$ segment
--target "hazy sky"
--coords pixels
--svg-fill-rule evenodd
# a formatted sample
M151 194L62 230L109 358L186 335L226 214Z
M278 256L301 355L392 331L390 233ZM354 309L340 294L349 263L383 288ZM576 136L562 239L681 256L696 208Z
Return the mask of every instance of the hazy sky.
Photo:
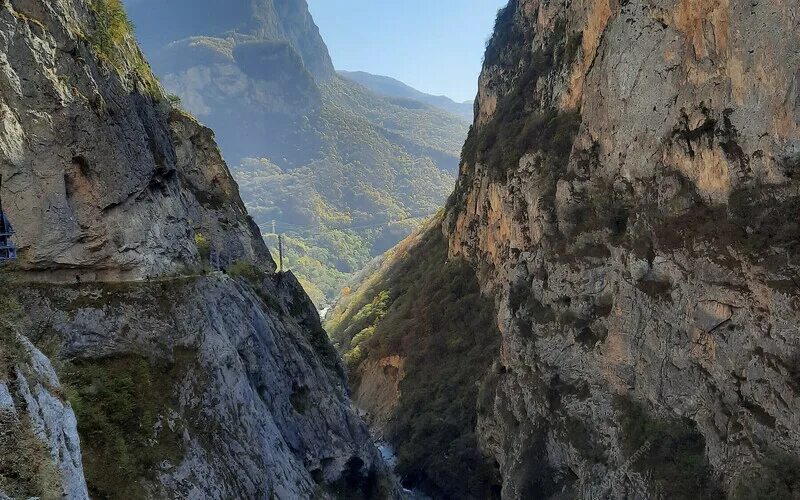
M436 95L442 94L459 101L473 99L477 91L477 83L486 40L491 33L497 10L506 5L508 0L308 0L309 8L328 46L336 69L359 70L394 77L419 90Z

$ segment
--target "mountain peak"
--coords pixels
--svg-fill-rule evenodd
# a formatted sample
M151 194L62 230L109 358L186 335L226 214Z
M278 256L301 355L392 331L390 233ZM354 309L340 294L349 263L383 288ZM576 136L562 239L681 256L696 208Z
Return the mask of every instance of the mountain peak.
M160 0L124 0L132 19L147 18L148 22L137 24L137 34L140 42L148 53L164 46L173 41L199 35L220 37L232 34L247 35L259 40L282 41L288 42L298 53L307 69L318 80L327 82L335 73L328 50L310 13L305 0L233 0L222 2L215 0L175 0L168 2Z

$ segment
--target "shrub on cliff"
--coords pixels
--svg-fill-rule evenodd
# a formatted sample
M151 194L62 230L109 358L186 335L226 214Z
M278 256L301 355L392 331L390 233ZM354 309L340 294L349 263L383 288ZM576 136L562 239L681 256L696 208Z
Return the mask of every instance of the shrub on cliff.
M95 13L96 17L96 29L91 38L92 43L96 51L112 60L115 55L116 47L124 41L125 37L129 36L133 31L133 26L128 18L124 7L121 0L92 0L91 6Z
M122 0L90 0L89 5L94 15L94 22L93 30L89 36L89 42L98 59L109 63L118 73L123 74L127 68L138 76L146 92L154 97L159 97L162 93L160 86L147 63L133 42L133 34L134 28L126 13Z
M495 173L502 175L508 170L516 168L521 157L528 153L539 153L543 156L547 169L557 171L567 164L581 121L580 113L576 110L566 111L544 106L539 85L540 79L551 76L574 62L581 47L582 33L567 34L565 20L559 19L555 20L552 31L548 34L542 46L533 51L529 49L531 40L515 21L518 1L512 0L509 5L498 12L494 34L487 44L484 66L515 66L522 69L517 74L511 72L507 82L508 90L500 99L490 121L480 126L473 126L462 151L461 161L470 164L478 162L485 164Z
M637 402L625 397L619 397L614 404L620 413L620 418L624 452L630 457L637 454L642 455L632 464L633 468L641 472L649 471L653 474L652 483L662 491L668 491L670 499L711 499L724 498L722 491L713 477L713 471L705 455L705 439L691 420L676 418L661 418L651 414Z
M111 359L77 361L67 364L61 375L69 400L76 414L81 441L86 479L92 496L100 498L141 498L145 493L138 480L149 474L160 462L179 463L183 457L182 428L164 425L172 410L176 405L171 384L182 376L193 359L194 352L175 352L176 361L172 364L155 362L138 356L128 356Z
M19 341L14 330L14 326L22 316L24 311L20 305L14 298L7 296L0 298L0 382L3 382L12 375L15 365L24 360L26 354L24 348Z
M762 499L777 500L788 500L800 497L800 460L796 457L779 450L769 450L762 459L760 468L742 478L734 492L733 497L736 500Z

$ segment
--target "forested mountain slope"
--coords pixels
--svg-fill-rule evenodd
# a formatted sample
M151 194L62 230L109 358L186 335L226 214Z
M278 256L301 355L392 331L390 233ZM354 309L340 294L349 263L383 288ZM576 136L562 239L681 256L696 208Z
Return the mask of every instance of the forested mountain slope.
M475 432L478 415L477 398L485 389L478 384L492 369L500 341L490 300L481 296L476 275L467 264L457 259L448 262L446 239L441 230L442 219L440 214L385 255L380 265L350 294L339 300L326 323L329 334L344 357L356 404L365 411L372 430L395 447L398 459L397 470L406 485L443 498L491 498L496 496L499 479L491 461L480 452Z
M432 95L422 92L391 77L376 75L361 71L346 71L340 70L337 74L362 85L379 94L402 99L409 99L425 103L431 106L444 110L461 117L471 123L473 118L474 106L474 101L456 102L445 96Z
M243 198L264 233L271 233L273 219L278 232L289 234L287 259L320 304L336 297L348 275L399 241L423 219L441 207L454 182L460 149L469 127L458 117L418 101L381 96L337 75L330 66L330 58L303 0L284 2L237 0L225 3L201 2L197 8L214 19L195 26L196 8L188 2L157 2L153 0L129 0L132 17L156 72L167 89L181 99L181 106L214 129L224 154L242 188ZM174 35L166 40L161 25L175 24Z

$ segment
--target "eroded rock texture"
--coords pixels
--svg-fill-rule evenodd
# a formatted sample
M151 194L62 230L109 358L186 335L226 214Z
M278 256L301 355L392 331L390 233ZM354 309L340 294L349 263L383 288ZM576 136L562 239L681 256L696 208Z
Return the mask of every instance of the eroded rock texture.
M0 498L7 494L19 498L44 493L47 498L89 499L81 458L80 443L75 415L71 406L65 399L62 386L49 360L22 335L3 324L0 328L3 342L0 348L0 363L6 372L0 379L0 460Z
M65 379L78 393L77 400L115 423L112 427L101 427L101 419L91 412L78 410L79 426L85 436L105 428L104 434L84 444L87 478L95 496L167 498L305 498L339 491L367 498L378 497L383 468L367 430L350 404L336 353L330 345L313 308L293 275L262 277L257 285L224 277L174 279L157 283L93 284L62 286L27 286L18 293L31 312L33 339L45 346L60 342L58 357L69 361L64 368ZM134 406L147 409L137 417L146 420L147 410L155 413L151 428L129 427L112 412L114 397L105 391L126 391L124 379L133 378L137 387L130 391ZM124 439L137 467L151 472L154 478L138 478L115 465L114 447L106 443L109 434L135 434ZM136 435L159 442L156 447L138 446Z
M106 3L20 0L4 4L0 10L0 107L3 132L0 136L0 169L3 207L17 231L16 242L20 249L19 267L31 271L46 271L48 280L58 274L71 281L77 276L83 279L141 278L197 264L200 260L193 236L202 233L220 252L232 258L257 259L269 268L269 255L249 220L232 179L208 130L183 113L171 109L124 25L110 27L102 15L95 16L92 6Z
M120 2L113 0L14 0L0 3L0 168L3 208L16 228L20 259L1 270L0 319L18 302L23 312L8 323L35 342L43 380L29 378L9 339L0 341L0 411L3 418L24 414L25 433L10 441L20 456L4 455L13 465L41 444L52 450L52 462L43 459L20 495L31 496L76 498L91 497L131 498L374 498L393 494L393 485L364 425L350 405L341 368L307 296L291 274L278 274L258 231L248 216L211 132L169 104L134 42ZM233 276L209 269L212 254ZM62 392L46 358L39 351L47 353L64 385ZM80 451L72 413L71 400L83 446Z
M578 2L514 0L500 13L481 78L475 127L467 144L456 193L451 197L447 224L451 256L465 257L477 268L485 291L495 292L503 341L500 365L488 379L495 396L480 410L479 435L503 472L503 498L547 498L561 495L606 498L642 498L662 493L666 498L796 496L796 466L800 449L798 370L800 350L797 273L800 137L798 131L800 60L796 1L755 2L648 0L591 0Z

